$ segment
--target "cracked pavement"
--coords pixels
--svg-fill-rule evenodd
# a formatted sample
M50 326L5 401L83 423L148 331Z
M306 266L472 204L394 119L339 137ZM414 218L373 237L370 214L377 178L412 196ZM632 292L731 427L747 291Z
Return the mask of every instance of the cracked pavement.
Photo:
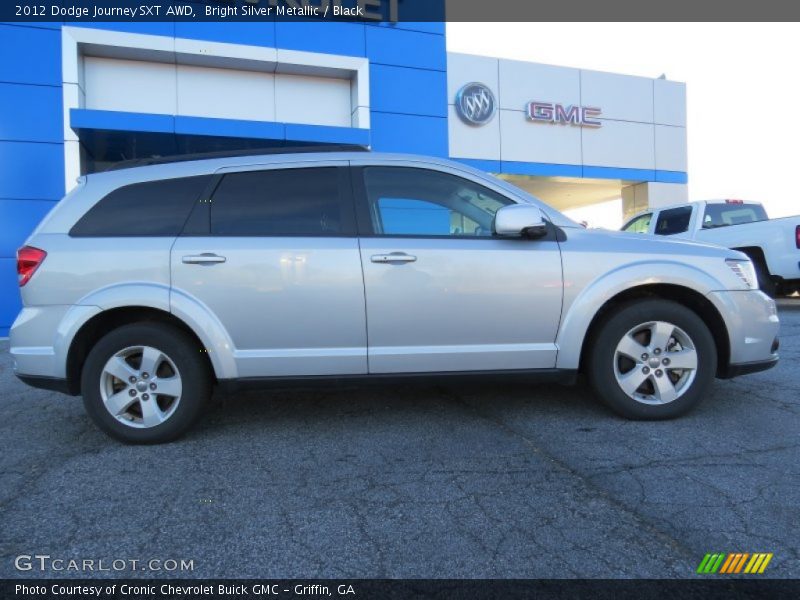
M588 387L518 384L375 386L251 393L216 399L201 423L181 442L153 447L126 447L102 435L90 422L79 399L26 387L13 377L7 341L0 342L0 577L83 576L73 572L17 572L13 560L19 554L50 554L54 559L194 559L192 573L122 572L117 575L153 577L384 578L690 577L706 552L774 552L769 577L800 578L800 376L800 304L782 303L782 361L775 370L719 382L698 410L677 421L650 423L621 421L598 403Z

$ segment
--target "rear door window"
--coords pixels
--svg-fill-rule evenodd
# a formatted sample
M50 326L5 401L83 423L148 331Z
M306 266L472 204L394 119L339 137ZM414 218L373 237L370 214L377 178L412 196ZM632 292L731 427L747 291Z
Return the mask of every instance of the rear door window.
M348 193L349 180L345 168L333 167L280 169L239 172L224 175L213 196L211 204L210 223L211 234L218 236L330 236L353 235L355 231L352 195Z
M692 206L688 206L669 209L660 211L657 219L654 233L657 235L673 235L683 233L688 231L692 213Z
M194 205L211 180L211 176L195 176L191 177L159 180L127 185L112 191L91 208L71 229L70 235L74 237L85 237L178 236Z

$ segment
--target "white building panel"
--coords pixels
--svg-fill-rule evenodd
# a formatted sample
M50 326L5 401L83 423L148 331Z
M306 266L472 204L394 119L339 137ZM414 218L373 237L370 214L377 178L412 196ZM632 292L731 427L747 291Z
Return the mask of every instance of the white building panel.
M657 79L460 54L448 54L448 76L450 153L452 157L498 160L496 130L499 125L500 160L652 170L686 171L686 107L685 84ZM455 95L463 85L472 82L484 84L495 94L499 111L494 120L482 126L470 126L463 123L454 108ZM550 103L554 108L574 106L599 108L602 127L536 123L526 119L525 110L531 101ZM657 128L656 124L674 126L669 128Z
M594 71L582 70L581 75L581 103L586 106L601 107L603 119L622 120L649 123L653 123L653 79Z
M583 161L584 165L632 168L639 169L655 169L654 140L654 128L652 124L647 124L618 121L603 121L602 127L593 129L583 128Z
M682 127L675 127L669 126L655 125L655 149L656 169L661 170L676 171L680 171L684 172L688 170L687 151L686 129Z
M684 83L658 79L654 81L654 97L655 123L659 124L686 127L686 87Z
M647 186L648 194L648 203L651 208L656 208L689 202L688 201L688 186L685 184L679 184L656 182L649 182L640 185Z
M463 85L473 82L479 82L487 86L498 99L499 95L499 60L495 58L449 53L447 60L448 104L453 105L458 91Z
M175 65L166 63L100 58L88 56L84 58L84 72L85 108L101 110L164 114L175 114L177 109L176 102L176 86Z
M269 73L250 71L178 65L177 69L178 103L177 115L262 121L275 121L275 87L274 76Z
M282 122L347 127L351 127L351 92L349 79L342 79L296 75L278 74L275 81L276 120Z
M470 125L461 120L457 114L454 105L449 105L448 110L449 148L449 156L456 158L468 158L492 160L501 160L500 115L496 114L488 124L478 127Z
M526 62L506 60L499 60L499 74L500 108L523 111L530 101L542 101L555 102L563 104L580 104L580 70Z
M623 217L626 221L635 214L650 208L659 208L688 202L688 185L680 184L656 182L647 182L622 188Z
M501 157L503 161L517 161L581 165L581 130L576 127L557 124L533 123L527 120L524 112L503 110L499 112L500 122L500 133L502 142Z

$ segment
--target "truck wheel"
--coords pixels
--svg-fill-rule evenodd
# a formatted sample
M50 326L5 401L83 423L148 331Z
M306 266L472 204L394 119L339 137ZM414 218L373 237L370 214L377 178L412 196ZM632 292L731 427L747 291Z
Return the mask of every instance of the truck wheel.
M96 425L110 436L127 443L159 443L171 441L183 435L195 421L211 393L211 379L209 369L194 340L184 332L169 325L149 323L138 323L120 327L104 336L90 351L83 368L81 383L85 409Z
M672 301L656 299L632 301L621 306L599 329L593 337L587 358L587 374L594 390L606 404L619 414L629 419L652 420L676 418L694 408L703 398L715 376L717 365L717 354L713 338L709 330L698 315L684 306Z
M760 259L753 259L753 264L756 272L759 289L772 298L776 298L778 291L777 285L771 276L764 262Z

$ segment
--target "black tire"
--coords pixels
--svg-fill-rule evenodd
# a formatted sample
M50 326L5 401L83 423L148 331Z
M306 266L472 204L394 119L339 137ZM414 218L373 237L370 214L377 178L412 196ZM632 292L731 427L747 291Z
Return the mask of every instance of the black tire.
M775 298L778 294L778 287L775 281L770 274L767 267L764 263L764 261L759 258L752 260L756 272L759 289L772 298Z
M590 345L587 355L587 375L594 391L610 408L623 417L636 420L663 420L681 416L697 406L705 396L715 376L717 367L717 356L716 347L711 333L703 321L695 312L676 302L658 299L634 300L618 307L596 331L589 341ZM694 378L676 399L664 404L647 404L628 395L617 381L615 360L617 346L627 333L642 324L655 321L664 321L678 327L690 337L697 355L697 367Z
M125 325L108 333L91 349L84 365L81 378L81 387L85 409L96 425L107 434L120 441L133 444L152 444L173 441L188 431L198 417L211 394L212 387L211 374L207 363L193 338L181 330L166 324L148 322ZM101 378L107 362L116 354L127 348L137 346L149 346L163 352L176 367L182 383L180 399L171 414L160 424L145 428L135 428L120 421L106 409L101 392ZM157 402L154 394L148 402ZM158 396L159 404L164 399Z

